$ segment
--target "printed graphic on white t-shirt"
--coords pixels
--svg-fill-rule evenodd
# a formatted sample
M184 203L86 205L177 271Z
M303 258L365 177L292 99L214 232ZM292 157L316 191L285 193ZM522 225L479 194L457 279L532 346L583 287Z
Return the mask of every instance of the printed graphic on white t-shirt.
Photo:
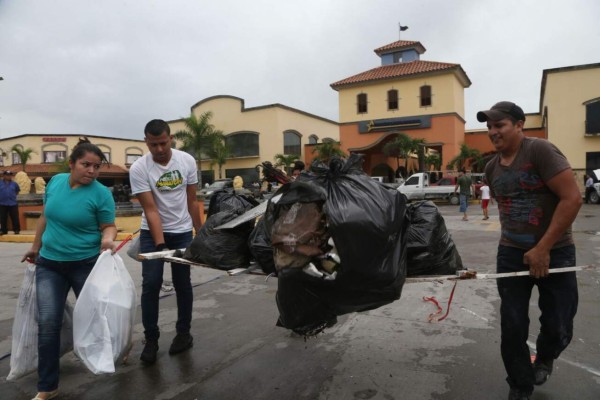
M169 171L163 174L158 180L154 186L161 192L165 192L172 191L183 184L184 180L182 175L178 169L173 171Z

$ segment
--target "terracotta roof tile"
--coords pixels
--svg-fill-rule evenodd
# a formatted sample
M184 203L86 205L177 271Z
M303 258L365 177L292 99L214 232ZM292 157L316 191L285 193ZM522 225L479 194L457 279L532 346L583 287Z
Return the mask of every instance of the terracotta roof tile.
M426 73L457 69L461 71L466 79L466 86L470 85L470 81L459 64L416 60L410 62L381 66L358 74L333 83L330 86L335 89L348 85L368 82L394 78L398 78Z
M416 48L422 51L418 51L421 55L425 50L424 46L418 41L406 41L400 40L395 42L385 45L374 50L375 53L379 55L385 53L395 50L400 50L410 48Z

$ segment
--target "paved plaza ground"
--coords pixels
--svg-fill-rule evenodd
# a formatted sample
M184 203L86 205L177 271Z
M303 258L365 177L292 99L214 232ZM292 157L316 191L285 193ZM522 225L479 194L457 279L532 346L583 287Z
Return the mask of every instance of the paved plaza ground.
M278 315L275 299L278 280L257 275L227 276L224 272L194 267L192 274L195 296L192 329L195 341L192 351L169 357L168 347L174 335L176 315L175 296L168 292L161 300L160 324L162 333L157 364L145 367L139 360L143 336L138 297L137 321L134 330L134 345L129 362L110 375L94 376L71 352L61 359L60 400L174 399L277 400L309 399L330 400L370 399L379 400L410 400L507 399L508 388L500 355L499 300L494 280L461 281L457 287L449 318L439 323L426 322L435 306L422 300L424 296L435 296L445 305L452 287L449 283L406 283L400 300L373 311L342 316L336 325L315 338L307 340L275 325ZM580 299L573 342L555 364L555 370L549 381L534 392L533 400L598 400L600 392L600 269L578 272ZM29 399L36 393L36 373L12 382L7 382L12 323L24 267L19 260L30 244L1 242L0 250L0 358L0 400ZM463 222L457 207L440 206L466 267L481 272L494 272L499 229L496 207L492 207L490 221L481 220L479 205L471 205L471 221ZM596 263L600 255L600 205L584 205L573 228L577 246L578 265ZM531 344L535 342L539 314L536 293L531 300ZM121 254L139 290L141 282L141 265Z

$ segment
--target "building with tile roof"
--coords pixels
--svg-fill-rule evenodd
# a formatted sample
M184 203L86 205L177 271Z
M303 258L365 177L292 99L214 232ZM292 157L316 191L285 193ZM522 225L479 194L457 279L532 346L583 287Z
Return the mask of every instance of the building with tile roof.
M567 158L578 178L577 180L583 191L583 175L586 173L596 178L592 171L600 169L600 63L568 66L542 70L539 110L531 113L526 113L524 132L525 136L545 138L556 145ZM486 126L482 123L482 128L465 131L465 142L469 147L478 149L484 154L492 154L494 149L488 137ZM489 109L493 104L481 105L481 109ZM500 101L513 99L497 99Z
M404 133L415 139L425 139L425 152L440 154L443 167L457 154L464 139L464 90L472 84L460 64L420 60L421 55L427 50L420 42L400 40L375 49L375 53L380 57L381 65L335 82L330 86L339 93L340 143L343 151L363 153L365 157L364 171L373 176L382 176L385 181L392 181L401 173L405 179L408 172L398 167L397 159L383 155L383 147L395 139L398 133ZM410 164L412 170L419 169L414 158Z
M129 184L129 166L138 158L148 152L145 142L141 140L124 139L90 135L68 134L24 134L7 138L0 139L0 170L9 170L14 172L25 171L30 179L41 177L47 181L54 175L60 172L66 172L66 161L72 150L78 142L80 137L86 137L101 149L109 162L101 167L98 181L108 186L116 184ZM14 146L24 149L32 149L31 157L23 166L18 154L12 150Z

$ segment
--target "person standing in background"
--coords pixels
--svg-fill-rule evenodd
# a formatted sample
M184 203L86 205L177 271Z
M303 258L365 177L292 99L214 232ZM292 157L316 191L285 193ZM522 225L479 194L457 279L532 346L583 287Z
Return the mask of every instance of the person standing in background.
M459 172L459 176L454 191L455 194L459 190L459 211L463 213L462 221L468 221L468 217L467 213L468 205L471 193L476 193L470 177L466 175L464 167Z
M20 191L20 188L17 183L13 181L13 172L7 170L3 172L3 178L0 182L0 234L8 234L8 217L10 216L14 233L19 235L20 231L19 211L17 200L17 196Z
M590 202L590 197L591 193L595 190L593 186L594 182L592 177L586 174L585 176L584 174L585 186L585 202L586 204Z
M487 183L487 180L484 176L483 181L483 187L482 185L480 189L481 191L481 205L484 217L483 216L483 220L489 220L488 207L489 203L493 204L493 200L491 198L490 193L490 189Z

